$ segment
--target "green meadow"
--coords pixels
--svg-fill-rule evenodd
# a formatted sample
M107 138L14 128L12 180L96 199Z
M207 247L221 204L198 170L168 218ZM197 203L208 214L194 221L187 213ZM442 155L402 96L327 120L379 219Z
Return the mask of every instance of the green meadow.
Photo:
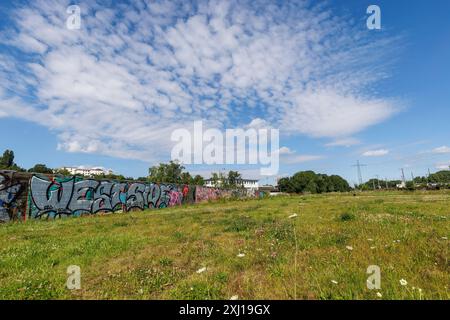
M173 208L68 218L52 221L30 221L0 225L0 299L229 299L233 297L240 299L449 299L450 272L449 257L450 217L450 191L432 192L375 192L316 195L283 196L246 200L228 200ZM81 268L81 288L77 290L66 289L67 269L72 264ZM372 265L379 266L381 273L381 289L367 289L367 268Z

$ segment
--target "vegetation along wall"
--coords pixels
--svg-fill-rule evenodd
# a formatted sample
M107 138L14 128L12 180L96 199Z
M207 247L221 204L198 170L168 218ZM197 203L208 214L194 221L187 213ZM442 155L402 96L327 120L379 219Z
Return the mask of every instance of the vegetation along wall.
M0 222L6 222L12 220L43 219L52 219L67 216L79 216L85 214L94 214L102 212L125 212L133 210L141 210L155 208L162 208L232 197L258 197L262 195L257 191L249 191L245 189L230 190L189 185L163 184L137 182L133 181L120 181L98 180L76 176L68 177L26 173L11 171L0 171Z

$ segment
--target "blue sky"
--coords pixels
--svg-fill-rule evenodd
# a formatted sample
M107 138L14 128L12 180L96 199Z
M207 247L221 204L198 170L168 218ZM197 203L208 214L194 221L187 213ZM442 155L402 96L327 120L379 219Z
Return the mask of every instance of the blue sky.
M128 176L145 176L150 165L170 159L171 132L202 119L212 128L247 128L253 123L278 128L280 132L280 176L304 170L343 175L351 183L357 181L356 169L350 166L358 161L367 165L363 169L364 180L377 176L399 180L401 167L407 175L426 175L428 168L433 172L450 166L450 147L448 123L450 116L450 4L447 0L424 1L369 1L353 0L324 2L290 1L233 2L229 1L167 2L163 1L99 2L34 1L0 2L0 149L14 149L18 165L28 168L39 162L54 167L73 165L102 166ZM237 169L249 178L259 178L259 170L255 166L189 165L189 171L207 176L211 170ZM65 26L67 16L66 9L72 3L81 7L81 30L68 30ZM381 8L381 30L368 30L366 9L373 3Z

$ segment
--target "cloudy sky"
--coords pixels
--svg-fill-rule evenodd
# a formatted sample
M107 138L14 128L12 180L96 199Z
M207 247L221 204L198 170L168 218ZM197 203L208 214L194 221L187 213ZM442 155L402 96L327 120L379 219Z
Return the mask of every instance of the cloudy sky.
M0 2L0 149L14 149L17 164L28 168L39 162L54 167L68 165L103 166L128 176L145 176L149 165L169 160L172 147L171 133L178 128L191 129L195 120L203 120L206 126L223 130L230 128L271 127L280 129L280 176L308 169L320 172L339 174L356 183L356 170L351 165L358 160L367 165L363 170L363 178L381 177L399 178L401 168L419 175L450 166L450 137L448 123L450 112L450 4L447 0L423 1L376 1L381 8L382 30L369 30L366 26L367 8L373 1L173 1L45 1ZM225 168L239 169L247 178L258 178L259 169L254 166L202 166L187 166L190 171L205 174ZM81 10L81 29L67 29L67 6L77 4Z

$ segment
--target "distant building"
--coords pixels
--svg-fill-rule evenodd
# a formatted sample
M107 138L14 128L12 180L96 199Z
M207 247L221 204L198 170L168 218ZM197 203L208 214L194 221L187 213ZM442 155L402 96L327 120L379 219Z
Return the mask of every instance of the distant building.
M60 169L69 171L71 175L77 175L90 176L101 175L106 174L104 175L113 174L112 170L107 170L103 168L99 167L88 168L82 167L63 167Z
M241 185L242 186L246 189L252 189L256 190L260 187L259 186L258 180L248 179L238 179L237 181L237 185ZM209 179L208 179L206 180L205 181L205 186L210 187L215 187L213 180ZM218 182L218 186L220 186L221 185L221 181L219 180Z

